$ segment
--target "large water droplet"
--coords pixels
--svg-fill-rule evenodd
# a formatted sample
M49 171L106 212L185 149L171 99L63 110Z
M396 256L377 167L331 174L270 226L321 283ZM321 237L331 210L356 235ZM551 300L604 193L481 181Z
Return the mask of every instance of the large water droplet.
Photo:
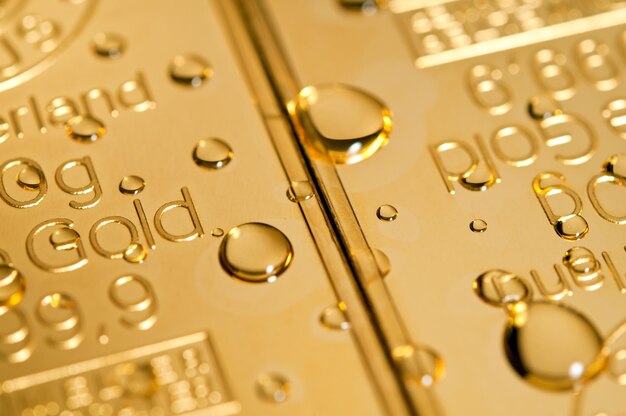
M131 195L136 195L143 191L146 185L144 179L138 176L134 175L125 176L120 182L119 187L120 192L124 194Z
M314 156L323 156L327 154L336 164L349 164L358 162L368 158L377 152L389 139L392 123L390 111L381 101L362 90L339 84L305 87L289 105L290 113L299 131L302 135L309 149Z
M22 274L12 266L7 264L2 263L0 266L0 310L18 305L22 300L24 296L26 288L26 283Z
M220 248L219 257L223 268L234 277L250 282L272 282L290 266L293 256L292 245L286 236L278 229L270 225L262 223L246 223L233 228L228 233L223 239Z
M213 74L213 70L209 63L204 58L192 54L188 55L180 55L175 57L172 61L169 68L169 73L172 79L177 83L194 87L199 87L207 80L211 78Z
M198 166L216 170L224 167L233 159L233 152L230 146L225 142L219 139L213 138L208 139L203 139L198 142L193 152L193 159Z
M377 217L381 220L390 222L395 220L398 216L398 212L396 208L391 205L382 205L377 209L376 213Z
M287 400L291 393L291 384L287 378L279 374L273 373L263 373L258 376L256 380L256 390L258 395L265 400L274 403L281 403Z
M550 390L576 390L595 377L605 368L606 359L602 352L603 340L594 326L585 316L570 308L559 304L544 302L528 303L526 308L517 308L518 314L509 319L504 334L505 352L511 366L524 380L537 387Z
M79 115L71 118L66 122L65 127L67 135L77 141L85 143L94 142L102 138L106 131L104 124L99 120L87 115Z
M112 59L118 59L126 49L126 43L122 36L114 33L97 33L93 39L93 47L97 55Z

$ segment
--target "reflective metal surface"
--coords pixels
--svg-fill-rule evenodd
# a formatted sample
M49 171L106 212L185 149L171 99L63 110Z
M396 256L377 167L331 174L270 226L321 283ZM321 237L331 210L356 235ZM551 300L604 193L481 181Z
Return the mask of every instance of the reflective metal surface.
M0 416L327 415L526 415L617 416L626 413L626 143L626 49L625 2L616 0L298 0L192 0L186 1L4 0L0 10Z

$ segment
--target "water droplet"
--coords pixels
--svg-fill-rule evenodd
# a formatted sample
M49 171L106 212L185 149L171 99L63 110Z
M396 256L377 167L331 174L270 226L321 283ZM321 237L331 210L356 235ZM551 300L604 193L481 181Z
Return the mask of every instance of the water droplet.
M391 264L389 259L387 255L379 249L373 248L372 252L382 277L386 276L390 273L391 269Z
M124 194L132 195L136 195L143 191L145 187L145 182L143 178L133 175L126 176L120 181L119 188L120 192Z
M26 281L21 273L11 265L2 263L4 264L0 264L0 314L3 309L12 307L18 305L22 300L25 294L26 286Z
M498 269L494 269L486 272L478 276L473 283L473 289L476 295L482 300L490 305L499 307L511 305L517 303L530 301L532 297L532 291L530 286L520 277L513 273Z
M77 231L73 229L67 227L63 227L53 232L50 236L50 241L53 246L56 250L62 251L67 250L71 250L77 247L80 237Z
M233 159L233 152L230 146L222 140L214 138L200 140L194 149L193 158L197 165L203 167L216 170L225 167Z
M398 216L398 212L396 208L390 205L382 205L377 209L376 214L379 219L385 221L392 221L396 220Z
M222 228L216 227L211 231L211 235L215 237L221 237L224 235L224 231Z
M34 167L27 166L22 169L19 172L16 180L18 185L23 189L29 191L36 190L40 187L41 183L41 178L38 172Z
M593 324L584 316L575 310L560 304L545 302L534 302L521 309L518 315L510 318L505 329L504 338L506 355L513 369L527 382L537 387L549 390L576 390L602 372L606 365L606 358L602 353L603 340Z
M112 59L118 59L126 49L126 43L122 36L114 33L97 33L93 39L93 47L97 55Z
M318 157L329 156L335 164L350 164L359 162L370 157L388 142L391 131L392 121L390 111L381 101L362 90L338 84L305 87L288 106L293 120L312 154Z
M169 71L171 78L178 83L194 87L199 87L207 80L211 78L213 74L213 70L208 62L204 58L191 54L189 55L180 55L175 57L170 64Z
M558 235L564 239L572 241L581 239L587 235L589 228L587 221L580 215L573 214L559 219L554 227Z
M99 120L87 115L79 115L71 118L66 122L65 127L67 135L77 141L85 143L94 142L102 138L106 131L104 124Z
M137 243L132 243L124 252L123 258L130 263L143 263L147 257L147 250L143 244Z
M314 193L313 189L311 185L308 181L293 181L287 191L287 196L290 201L295 202L299 202L307 200L313 197Z
M321 324L327 328L334 330L346 330L350 329L350 324L348 320L344 311L339 305L334 305L328 307L323 310L320 316L320 320Z
M615 352L609 356L609 363L608 367L610 375L621 385L626 385L626 347Z
M248 282L273 282L290 266L293 256L292 245L286 236L278 229L270 225L262 223L246 223L231 229L221 242L219 258L224 269L233 276Z
M616 177L622 180L626 180L626 154L621 154L617 155L614 155L608 158L603 167L603 170L607 173Z
M419 381L424 387L431 387L445 376L445 362L440 355L430 348L424 346L405 345L395 348L392 352L393 358L400 370L402 375L406 379Z
M550 117L555 115L562 114L562 111L559 107L558 103L550 98L545 96L534 96L529 100L528 107L528 112L530 116L534 119L538 120L542 120Z
M486 222L484 220L480 219L474 219L470 224L469 226L471 231L475 232L476 233L482 233L486 231L488 226Z
M101 345L105 345L109 343L110 340L106 330L106 327L103 323L99 328L98 341Z
M281 403L287 400L291 393L291 383L284 376L273 373L263 373L258 376L256 380L256 390L258 395L265 400L274 403Z

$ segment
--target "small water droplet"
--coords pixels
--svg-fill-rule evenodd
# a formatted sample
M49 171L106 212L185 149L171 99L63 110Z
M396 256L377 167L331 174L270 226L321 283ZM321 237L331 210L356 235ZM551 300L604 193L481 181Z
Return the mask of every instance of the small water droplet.
M242 280L250 282L274 282L289 266L293 258L293 248L287 237L278 229L270 225L262 223L246 223L231 229L221 242L219 257L223 268L231 275Z
M338 305L334 305L325 308L322 312L320 316L320 321L322 325L329 329L336 330L346 330L350 329L350 324L348 320L344 311Z
M562 114L562 111L559 107L558 103L550 98L545 96L535 96L530 99L528 105L528 112L530 116L534 119L538 120L542 120L550 117L555 115Z
M391 205L382 205L377 209L376 213L377 217L381 220L390 222L396 220L398 216L398 212L396 208Z
M488 226L486 222L484 220L480 219L474 219L470 224L469 226L471 231L475 232L476 233L482 233L486 231Z
M85 143L95 142L103 137L106 131L104 124L99 120L87 115L79 115L71 118L66 122L65 127L67 135L73 139L80 142Z
M626 154L620 154L609 157L603 166L603 170L607 173L616 177L622 180L626 180Z
M211 235L215 237L221 237L224 235L224 231L222 228L216 227L211 231Z
M213 74L213 70L209 63L203 58L196 55L188 54L190 55L178 55L172 60L169 69L169 73L171 77L175 82L193 87L199 87L207 80L211 78Z
M147 257L147 250L143 244L139 243L131 243L125 251L123 257L127 262L132 263L143 263Z
M50 236L50 241L53 247L58 251L71 250L77 247L80 237L77 231L73 229L67 227L63 227L53 232Z
M414 380L418 381L426 388L431 387L445 376L445 362L440 355L430 348L424 346L405 345L394 348L392 355L402 374L405 379Z
M36 190L40 187L41 183L41 178L38 172L34 167L27 166L22 169L19 172L16 180L18 185L23 189L29 191Z
M119 187L119 191L124 194L131 195L136 195L143 191L146 185L144 179L138 176L134 175L130 175L124 177L120 182Z
M558 235L564 239L572 241L581 239L587 235L589 228L587 221L580 215L573 214L559 219L554 227Z
M603 340L594 325L584 316L575 310L560 304L545 302L534 302L520 309L519 314L510 318L505 329L504 338L506 356L513 369L527 382L537 387L549 390L577 390L602 372L606 365L606 357L602 354Z
M329 156L334 163L341 164L357 163L370 157L388 142L391 131L392 122L390 110L381 101L364 91L346 85L333 84L327 85L305 87L288 106L292 118L303 138L305 143L313 155L319 157Z
M233 157L233 152L230 146L225 142L219 139L213 138L208 139L203 139L198 142L193 152L193 159L198 166L216 170L224 167L229 164Z
M290 201L295 202L301 202L309 199L313 197L314 193L313 189L311 185L308 181L293 181L290 186L287 190L287 196Z
M21 302L25 294L26 286L26 282L24 277L17 269L10 265L2 263L4 264L0 264L0 313L3 309L16 306Z
M109 343L110 340L106 330L106 327L103 323L99 328L98 341L101 345L105 345Z
M126 49L126 43L123 37L114 33L97 33L93 39L93 47L97 55L112 59L118 59Z
M258 376L256 380L256 390L258 395L264 400L274 403L281 403L287 400L291 393L291 383L284 376L274 373L263 373Z
M386 277L390 273L391 269L391 263L387 255L379 249L373 248L372 252L382 277Z

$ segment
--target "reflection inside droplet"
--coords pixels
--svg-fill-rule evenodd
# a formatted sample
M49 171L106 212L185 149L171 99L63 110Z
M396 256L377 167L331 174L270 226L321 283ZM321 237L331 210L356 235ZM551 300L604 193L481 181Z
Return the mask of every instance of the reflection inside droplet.
M170 77L177 83L194 87L199 87L207 80L211 78L213 74L213 70L208 62L204 58L191 54L189 55L180 55L175 57L170 64L169 71Z
M230 146L225 142L219 139L213 138L203 139L198 142L193 152L193 159L198 166L216 170L224 167L229 164L233 157L233 152Z
M262 223L246 223L231 229L221 242L219 256L222 267L231 275L242 280L250 282L272 282L288 268L293 258L293 251L291 243L281 231L270 225Z
M87 115L78 115L80 116L75 116L69 119L65 125L66 132L68 136L77 141L85 143L94 142L102 138L106 131L104 124L99 120Z
M323 310L320 316L320 320L321 324L327 328L335 330L346 330L350 329L350 324L348 320L344 311L339 305L334 305L328 307Z
M120 192L124 194L131 195L136 195L143 191L145 187L145 181L141 177L134 175L125 176L120 182L119 187Z
M389 221L394 221L398 216L398 212L396 208L391 205L382 205L377 209L376 213L377 217L381 220L391 222Z
M314 156L322 157L329 156L332 161L338 164L347 164L356 163L370 157L386 144L390 136L392 123L390 111L381 101L362 90L339 84L317 86L311 86L303 88L294 101L290 102L288 106L291 115L308 148Z
M291 393L291 384L284 376L273 373L265 373L259 375L256 380L256 390L258 395L263 399L269 402L276 403L281 403L287 400Z
M594 378L605 368L606 359L602 353L603 340L593 324L579 312L563 305L545 302L534 302L518 309L521 316L512 316L509 320L504 333L505 349L506 355L512 367L524 380L537 387L550 390L576 390Z

